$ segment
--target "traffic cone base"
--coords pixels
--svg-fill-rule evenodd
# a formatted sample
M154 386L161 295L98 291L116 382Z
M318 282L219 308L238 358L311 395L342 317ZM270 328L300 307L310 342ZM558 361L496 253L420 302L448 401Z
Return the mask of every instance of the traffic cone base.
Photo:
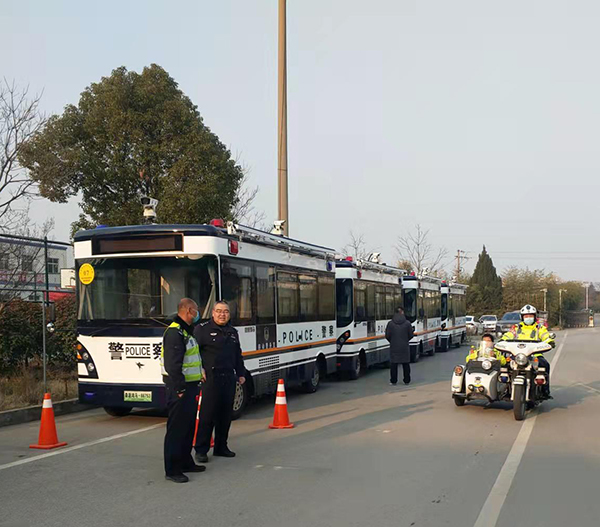
M202 398L202 391L200 390L199 394L196 398L198 402L197 413L196 418L194 435L193 440L193 444L195 447L196 443L197 435L199 425L200 413L201 404ZM210 448L214 448L214 436L211 436Z
M67 442L59 442L58 440L54 415L50 393L45 393L42 408L41 420L38 444L30 445L30 448L37 449L41 449L46 450L66 446Z
M278 383L275 405L273 423L269 425L269 429L289 429L294 427L294 423L290 423L287 407L287 402L285 392L284 382L281 378Z

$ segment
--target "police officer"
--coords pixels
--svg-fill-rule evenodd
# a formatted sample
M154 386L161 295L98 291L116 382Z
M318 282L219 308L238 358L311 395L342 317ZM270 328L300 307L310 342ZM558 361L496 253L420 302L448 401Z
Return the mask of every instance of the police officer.
M195 447L197 462L207 463L213 427L215 432L213 456L235 457L235 453L229 449L227 441L232 418L233 404L237 382L244 385L246 371L243 362L238 332L230 323L230 307L225 301L219 301L214 306L211 320L196 327L194 334L198 342L206 374L206 381L202 387L202 399L200 409L199 425Z
M537 322L537 309L533 306L528 304L520 310L521 322L515 326L501 337L501 340L524 340L542 342L548 342L554 349L555 345L553 336L543 324ZM532 355L538 358L538 364L546 369L547 381L543 388L544 397L548 399L553 399L550 393L550 364L541 353Z
M191 454L192 449L199 382L205 378L197 342L193 335L192 324L199 320L199 311L196 302L188 298L183 298L178 305L178 314L164 333L161 354L161 367L166 390L168 413L167 427L164 444L164 459L166 479L178 483L184 483L190 481L184 472L203 472L207 467L195 464Z

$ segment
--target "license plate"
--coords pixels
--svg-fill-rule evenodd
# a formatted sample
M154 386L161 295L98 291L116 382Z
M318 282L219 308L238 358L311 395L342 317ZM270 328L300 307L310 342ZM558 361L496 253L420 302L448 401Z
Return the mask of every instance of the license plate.
M124 391L124 402L152 402L152 392L148 391Z

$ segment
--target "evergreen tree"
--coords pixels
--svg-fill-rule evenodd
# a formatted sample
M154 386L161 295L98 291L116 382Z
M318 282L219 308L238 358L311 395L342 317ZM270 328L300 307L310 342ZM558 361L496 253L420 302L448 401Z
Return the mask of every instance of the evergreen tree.
M484 245L470 282L470 286L467 293L467 308L469 313L477 317L486 314L494 314L501 315L503 295L502 286L502 280L498 275L485 246Z

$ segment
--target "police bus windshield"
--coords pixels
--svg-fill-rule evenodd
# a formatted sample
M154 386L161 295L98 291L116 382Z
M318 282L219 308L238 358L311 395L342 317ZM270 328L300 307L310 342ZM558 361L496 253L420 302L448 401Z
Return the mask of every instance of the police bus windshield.
M177 304L182 297L190 297L198 303L201 318L205 319L210 317L209 309L217 298L217 284L216 257L209 255L196 259L167 257L143 258L108 258L79 260L77 265L90 264L94 270L94 279L86 286L80 280L78 287L78 320L81 325L98 325L99 320L114 323L132 321L163 322L174 317L177 312Z
M417 289L408 289L404 291L404 309L406 318L411 322L415 321L417 317Z

